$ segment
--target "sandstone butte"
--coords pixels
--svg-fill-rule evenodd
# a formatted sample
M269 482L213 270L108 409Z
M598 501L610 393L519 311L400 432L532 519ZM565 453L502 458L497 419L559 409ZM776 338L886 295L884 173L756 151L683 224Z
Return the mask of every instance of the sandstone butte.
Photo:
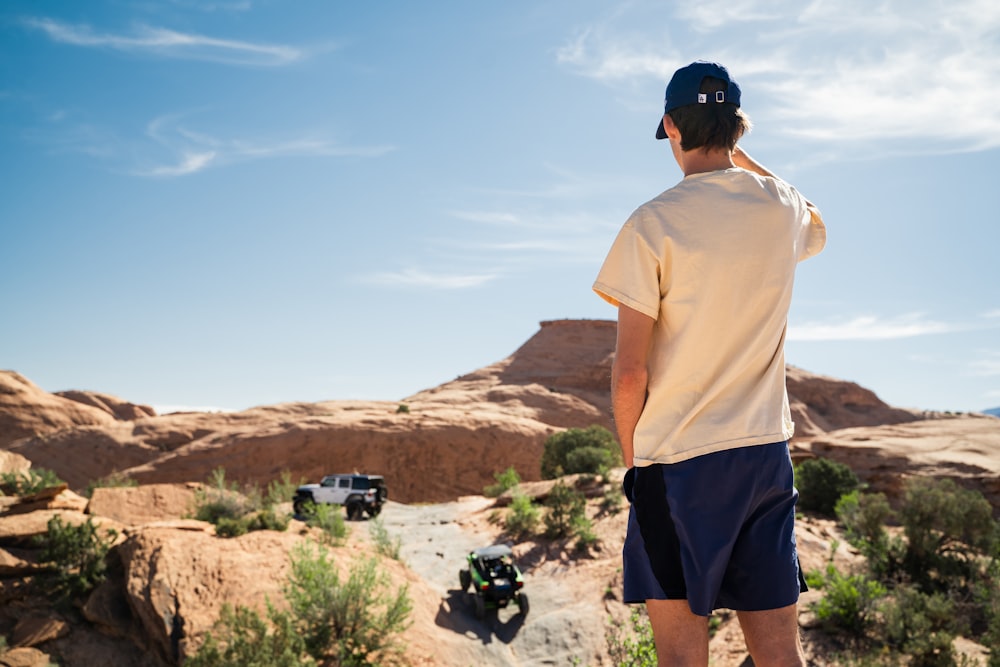
M196 489L216 468L224 468L227 480L264 486L287 471L293 479L316 481L325 473L358 471L384 474L394 502L407 504L452 503L480 494L496 472L513 465L526 483L537 481L544 439L562 429L597 424L611 428L609 381L615 338L614 321L559 320L543 322L539 331L508 358L398 401L334 401L263 406L233 413L179 413L156 415L152 408L91 391L46 392L15 372L0 370L0 472L50 469L68 484L40 498L5 499L0 509L0 628L13 648L0 664L45 664L39 647L54 647L64 664L176 665L202 642L222 601L263 606L266 597L274 600L286 571L288 550L308 532L303 525L284 533L257 533L222 542L207 524L184 519ZM858 384L788 368L788 389L797 431L791 444L794 458L821 456L846 463L873 489L897 497L903 480L913 475L948 477L983 494L1000 509L1000 419L980 414L958 415L892 407ZM92 517L118 534L112 577L85 602L82 625L30 598L15 584L39 569L29 545L55 513L73 522ZM530 660L495 656L486 648L469 649L469 632L442 634L442 595L430 583L400 562L385 561L393 583L407 583L415 600L414 624L406 634L410 664L536 664ZM596 524L605 546L567 575L572 558L548 545L517 545L538 574L552 567L551 578L585 575L583 588L597 588L595 617L622 616L621 604L614 605L614 588L623 519ZM569 661L580 656L551 637L569 632L584 646L584 664L609 664L602 638L564 618L561 626L530 622L511 644L523 652L548 651ZM835 528L813 520L799 530L803 556L822 566L835 536ZM713 642L715 664L740 664L746 653L728 623ZM116 472L139 481L140 489L98 489L90 501L80 496L89 483ZM487 538L500 536L481 510L455 520ZM369 552L362 535L342 547L339 562L345 566ZM852 558L842 546L836 558Z

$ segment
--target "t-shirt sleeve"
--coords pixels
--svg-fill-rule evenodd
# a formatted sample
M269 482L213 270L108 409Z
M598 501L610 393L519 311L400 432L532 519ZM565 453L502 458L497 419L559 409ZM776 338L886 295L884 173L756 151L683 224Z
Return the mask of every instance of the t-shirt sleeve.
M592 289L612 306L625 305L654 319L658 317L661 297L660 290L661 265L658 256L639 233L631 219L623 227L616 238L601 268Z
M806 203L806 214L809 218L803 221L799 242L799 253L798 262L819 254L826 245L826 227L819 211L815 206Z

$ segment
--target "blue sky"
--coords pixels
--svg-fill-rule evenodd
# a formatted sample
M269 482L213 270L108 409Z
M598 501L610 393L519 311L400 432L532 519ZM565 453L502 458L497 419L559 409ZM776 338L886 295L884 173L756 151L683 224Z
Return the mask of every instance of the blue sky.
M865 2L703 1L402 2L125 0L44 2L7 0L0 9L0 368L18 371L47 390L91 389L154 405L234 409L293 400L400 399L506 357L536 332L543 319L616 317L589 288L614 235L632 210L681 178L666 145L652 138L671 71L697 58L725 62L744 89L743 106L756 125L742 145L821 207L829 227L828 248L800 267L789 328L788 361L807 370L861 383L895 406L973 411L1000 405L1000 313L996 179L1000 143L1000 5L990 0Z

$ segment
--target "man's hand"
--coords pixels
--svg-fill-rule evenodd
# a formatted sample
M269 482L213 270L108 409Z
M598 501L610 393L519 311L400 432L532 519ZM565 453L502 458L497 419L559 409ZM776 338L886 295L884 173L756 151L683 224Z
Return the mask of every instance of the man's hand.
M633 445L634 431L645 403L648 383L647 359L649 354L655 320L646 315L624 305L619 305L616 351L612 372L612 410L625 464L628 468L633 467L634 449Z

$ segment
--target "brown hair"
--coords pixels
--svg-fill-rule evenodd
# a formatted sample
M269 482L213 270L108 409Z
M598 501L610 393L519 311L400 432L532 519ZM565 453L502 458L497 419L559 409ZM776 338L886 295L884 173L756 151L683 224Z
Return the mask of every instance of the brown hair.
M737 142L752 126L750 119L737 105L730 103L709 103L688 105L674 109L668 113L681 134L681 149L685 151L701 148L706 152L715 149L733 150ZM707 77L702 81L700 92L713 96L716 91L726 91L727 83L715 77Z

